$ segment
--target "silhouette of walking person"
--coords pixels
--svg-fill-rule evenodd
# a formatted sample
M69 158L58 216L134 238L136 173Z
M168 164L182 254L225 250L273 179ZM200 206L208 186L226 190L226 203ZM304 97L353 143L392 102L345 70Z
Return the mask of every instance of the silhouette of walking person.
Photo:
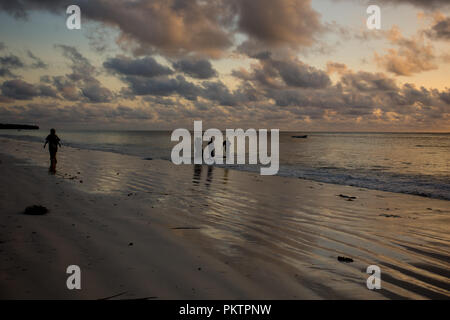
M223 142L223 154L224 152L223 157L227 159L228 159L230 154L230 147L231 143L228 139L227 137Z
M59 138L56 134L56 133L55 129L50 129L50 134L46 137L44 147L43 145L44 150L48 142L49 146L50 160L50 165L49 172L54 173L56 173L56 165L57 161L56 158L56 154L58 150L58 146L61 147L60 139Z
M213 137L211 137L207 145L208 151L208 157L212 158L211 159L215 157L215 149Z

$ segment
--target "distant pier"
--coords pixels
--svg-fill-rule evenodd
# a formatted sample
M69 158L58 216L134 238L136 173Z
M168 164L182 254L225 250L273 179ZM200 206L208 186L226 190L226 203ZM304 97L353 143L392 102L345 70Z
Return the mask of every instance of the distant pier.
M1 124L0 122L0 129L13 129L30 130L38 130L39 128L39 126L35 125L31 125L13 124Z

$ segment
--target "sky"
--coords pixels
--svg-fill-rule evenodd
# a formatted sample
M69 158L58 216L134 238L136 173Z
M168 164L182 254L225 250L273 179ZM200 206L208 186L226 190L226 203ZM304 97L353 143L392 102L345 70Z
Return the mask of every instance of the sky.
M450 132L450 0L197 0L45 0L0 1L0 123L25 123L61 129L170 130L177 128L192 129L194 120L203 120L203 128L263 128L287 131ZM74 3L81 9L81 29L68 29L66 8ZM381 29L368 29L366 22L370 15L366 11L369 5L377 5L381 10Z

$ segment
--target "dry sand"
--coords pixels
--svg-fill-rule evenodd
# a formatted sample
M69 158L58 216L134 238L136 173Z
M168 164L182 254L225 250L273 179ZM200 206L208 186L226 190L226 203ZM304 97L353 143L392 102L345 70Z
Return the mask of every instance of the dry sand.
M0 138L0 298L61 299L99 299L111 297L115 299L153 298L158 299L404 299L450 298L450 206L448 201L279 177L262 177L256 174L203 166L175 166L167 161L158 160L148 161L124 155L64 147L59 154L58 173L50 176L46 169L48 157L41 144ZM82 274L82 290L68 290L66 286L66 267L74 264L80 266ZM373 264L378 265L382 272L382 289L370 291L366 286L366 267ZM22 215L24 208L35 204L46 206L51 212L41 216ZM338 262L337 256L351 257L352 263ZM357 197L352 202L338 195Z

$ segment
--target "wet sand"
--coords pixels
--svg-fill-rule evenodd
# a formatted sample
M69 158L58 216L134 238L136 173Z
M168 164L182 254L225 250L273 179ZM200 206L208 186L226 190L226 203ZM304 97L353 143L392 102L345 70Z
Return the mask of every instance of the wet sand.
M448 299L450 295L450 201L279 177L263 177L258 174L205 166L176 166L164 160L146 160L118 154L65 147L58 154L58 171L56 175L47 174L48 156L41 144L0 138L0 298L63 299L100 299L115 296L114 299L378 299ZM80 266L82 274L82 290L68 290L66 286L66 267L74 264ZM366 286L366 267L377 264L381 269L382 289L370 291ZM28 216L21 213L28 205L45 205L51 212L41 216ZM351 263L338 262L338 256L353 258Z

